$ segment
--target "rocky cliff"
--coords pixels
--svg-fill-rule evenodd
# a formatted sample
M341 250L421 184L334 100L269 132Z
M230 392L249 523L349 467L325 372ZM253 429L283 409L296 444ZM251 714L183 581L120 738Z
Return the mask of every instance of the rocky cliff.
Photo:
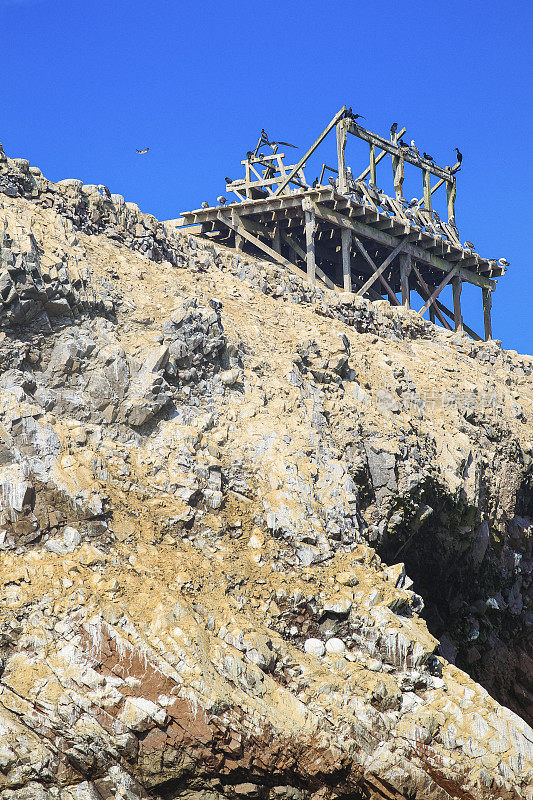
M6 159L0 147L0 590L0 799L5 800L76 800L162 798L192 800L466 799L533 798L532 578L533 460L533 359L438 329L411 312L306 285L273 265L211 244L154 219L118 195L72 180L53 185L23 159Z

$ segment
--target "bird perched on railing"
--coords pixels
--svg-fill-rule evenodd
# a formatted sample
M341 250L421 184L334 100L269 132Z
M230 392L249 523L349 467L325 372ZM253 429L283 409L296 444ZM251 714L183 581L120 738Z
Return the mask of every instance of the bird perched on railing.
M425 152L422 155L425 160L432 162L434 161L433 157Z
M456 152L457 161L460 165L461 164L463 159L463 155L456 146L454 149Z
M224 205L226 202L226 198L223 196L219 196L218 198L217 196L217 201L220 205Z
M506 267L510 265L510 264L505 258L501 258L498 260L498 264L501 266Z
M203 201L201 204L202 208L206 209L209 208L209 203L207 201Z
M419 155L419 151L415 143L414 138L412 141L411 139L410 148L411 150L414 154Z
M475 247L473 243L469 241L465 241L464 243L464 247L469 249L474 250L474 246Z
M398 142L400 148L405 149L409 149L409 145L402 139L401 138Z
M233 182L231 178L227 177L224 178L226 179L224 179L227 185L228 184L229 184Z
M390 131L391 135L394 135L396 132L398 128L398 123L394 122L391 126Z

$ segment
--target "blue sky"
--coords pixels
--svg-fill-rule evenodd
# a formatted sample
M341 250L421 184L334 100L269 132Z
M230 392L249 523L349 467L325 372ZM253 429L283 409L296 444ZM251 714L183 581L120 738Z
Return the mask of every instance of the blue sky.
M51 180L73 177L106 185L162 219L173 218L224 191L224 176L240 177L240 159L256 141L261 128L305 149L344 103L365 116L364 125L386 135L393 120L408 126L408 136L442 164L452 163L455 145L465 154L458 180L457 221L463 239L471 239L482 256L507 258L512 264L494 294L493 329L507 348L533 353L530 221L533 204L530 136L533 127L532 60L533 9L530 2L389 2L374 4L343 0L270 0L264 3L167 0L83 0L0 0L0 40L1 68L0 139L8 156L29 158ZM469 288L463 292L466 321L481 331L481 291ZM354 145L347 152L354 171L365 165L366 152ZM318 161L334 159L333 136ZM385 189L390 165L386 159L381 181ZM148 156L137 156L134 148L151 147ZM314 164L307 175L314 178Z

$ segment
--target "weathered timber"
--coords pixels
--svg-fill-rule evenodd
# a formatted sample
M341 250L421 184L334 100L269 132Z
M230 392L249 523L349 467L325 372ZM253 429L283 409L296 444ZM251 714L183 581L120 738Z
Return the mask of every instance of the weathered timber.
M357 294L362 296L382 274L385 270L392 262L395 257L403 250L407 242L403 239L394 249L375 272L356 293Z
M402 305L410 309L410 292L409 277L412 269L411 260L411 256L404 252L400 252L400 283L402 299Z
M310 209L304 208L305 220L306 254L307 277L310 283L313 287L315 285L316 273L315 240L316 218L314 209L311 207Z
M387 156L389 152L383 151L377 155L375 159L375 163L377 164ZM363 170L363 172L358 176L357 180L363 180L370 172L370 165ZM406 127L402 127L402 129L397 132L396 137L397 139L402 137L406 132Z
M418 279L419 285L419 293L424 297L428 298L431 296L431 292L419 270L414 262L412 266L415 273ZM436 314L444 327L451 331L451 327L448 323L439 309L438 305L433 306L433 307Z
M485 338L486 341L492 339L492 324L491 319L492 297L490 290L484 288L482 289L483 305L484 324Z
M458 268L456 268L448 273L440 284L437 286L418 313L422 315L429 309L430 309L434 302L441 292L445 287L457 274Z
M341 230L342 269L342 282L344 291L351 292L352 290L351 275L351 259L350 257L352 241L352 232L348 229L345 228Z
M462 282L459 276L454 276L452 281L453 297L453 308L454 312L453 314L455 330L459 331L463 330L463 321L461 307L461 302Z
M399 305L399 302L390 286L381 273L378 273L378 269L372 258L370 256L361 241L355 236L353 236L353 240L357 248L372 268L375 273L377 273L377 276L387 293L393 305Z

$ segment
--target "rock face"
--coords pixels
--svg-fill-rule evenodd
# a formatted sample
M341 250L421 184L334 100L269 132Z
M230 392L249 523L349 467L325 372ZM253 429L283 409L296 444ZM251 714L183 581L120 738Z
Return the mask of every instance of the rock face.
M307 800L311 798L533 799L532 574L533 360L435 328L411 312L308 286L270 264L179 232L114 196L72 180L53 185L23 159L7 159L0 148L0 581L0 800L95 800L99 798L217 800Z

